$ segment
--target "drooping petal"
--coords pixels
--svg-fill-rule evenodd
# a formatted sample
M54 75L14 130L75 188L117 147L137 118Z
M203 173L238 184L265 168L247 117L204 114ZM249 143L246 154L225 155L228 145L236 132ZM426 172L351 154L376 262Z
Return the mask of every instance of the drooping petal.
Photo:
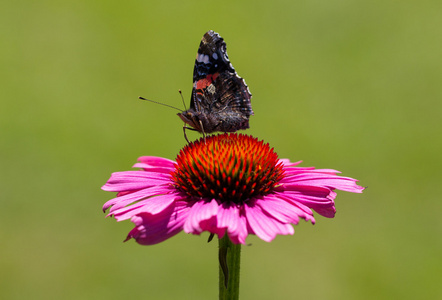
M175 161L168 159L160 157L150 156L142 156L138 158L138 161L147 165L154 167L165 167L173 169L175 167L176 163Z
M274 218L279 222L289 224L287 223L298 224L299 222L299 216L297 213L296 208L293 204L286 201L273 195L267 195L261 199L257 199L255 204L260 207L264 212L268 214Z
M103 190L113 192L118 192L136 190L158 185L166 185L170 184L170 176L166 176L162 174L152 172L138 171L127 171L123 172L116 172L112 174L110 178L107 182L102 188Z
M314 172L307 172L305 173L296 175L284 178L280 183L283 183L285 188L290 189L291 187L302 186L323 187L333 189L337 189L345 191L358 193L362 193L364 188L356 184L357 180L352 178L335 175L331 174L327 174Z
M145 188L141 190L121 196L112 199L106 202L103 207L103 211L107 210L108 208L112 206L108 215L112 215L113 211L117 210L130 204L137 201L150 197L162 194L166 194L174 192L173 188L169 186L155 186L153 187Z
M159 243L179 233L183 229L183 225L187 218L191 207L187 202L176 202L174 205L158 214L154 215L144 213L133 217L132 220L136 227L130 231L126 240L133 238L141 245L151 245Z
M264 213L261 208L255 205L249 205L247 204L244 206L245 210L248 224L256 235L263 240L269 242L275 238L277 234L287 235L288 234L294 234L294 230L292 226L288 224L283 224L278 221L272 217Z
M299 174L310 173L318 173L335 175L341 172L331 169L316 169L313 167L289 167L291 168L286 168L284 169L285 173L285 180L291 181L290 180L291 176Z
M181 196L174 194L168 194L152 197L141 201L129 206L123 207L119 209L112 212L117 221L119 221L132 218L133 216L144 213L148 213L153 215L161 213L162 211L166 209L176 201L181 200Z
M161 174L169 175L175 168L176 163L175 162L165 158L149 156L143 156L138 159L139 163L134 164L133 167L136 168L141 168L145 171L154 172Z
M283 194L285 198L297 203L302 204L314 210L319 214L325 217L332 218L334 217L336 211L335 204L333 200L336 196L336 192L330 191L328 195L324 196L319 196L318 194L310 193L303 191L290 191Z
M224 229L228 228L228 232L233 235L239 235L238 230L240 221L239 218L239 211L238 206L234 203L230 203L232 204L228 204L220 205L219 210L217 216L217 224L219 228L224 228ZM224 236L222 234L220 237Z
M279 159L279 162L284 163L282 164L286 167L290 167L300 165L298 164L302 163L302 159L301 161L293 162L292 163L289 159L285 159L286 158L282 159Z
M236 227L230 227L230 225L227 229L227 233L231 241L236 244L246 244L246 239L249 233L253 233L249 227L247 223L247 219L244 211L244 207L240 207L242 208L238 209L237 222ZM231 213L236 213L232 209Z
M189 214L189 216L184 225L184 231L187 233L199 234L203 231L209 228L216 228L216 215L218 211L218 205L216 199L209 202L205 200L200 200L193 205Z
M152 167L148 165L141 163L137 163L133 165L133 168L141 168L145 170L145 171L156 172L159 174L169 175L173 170L173 169L166 167Z

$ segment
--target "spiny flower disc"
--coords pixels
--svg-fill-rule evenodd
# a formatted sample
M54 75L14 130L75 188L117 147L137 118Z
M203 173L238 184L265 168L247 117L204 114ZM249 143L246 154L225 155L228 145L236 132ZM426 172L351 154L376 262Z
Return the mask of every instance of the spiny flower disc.
M277 155L269 145L257 139L247 135L231 133L206 137L185 146L180 152L176 160L177 164L175 170L172 174L173 181L177 187L191 196L213 199L217 199L223 202L243 203L254 196L269 194L283 177L283 166L279 161Z

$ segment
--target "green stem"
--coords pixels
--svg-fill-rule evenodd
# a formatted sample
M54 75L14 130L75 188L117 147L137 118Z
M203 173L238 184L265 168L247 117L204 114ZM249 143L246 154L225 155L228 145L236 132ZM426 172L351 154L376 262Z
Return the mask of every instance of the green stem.
M240 270L240 260L241 244L233 244L226 234L222 239L219 239L219 264L220 262L219 271L219 300L235 300L239 299L239 292Z

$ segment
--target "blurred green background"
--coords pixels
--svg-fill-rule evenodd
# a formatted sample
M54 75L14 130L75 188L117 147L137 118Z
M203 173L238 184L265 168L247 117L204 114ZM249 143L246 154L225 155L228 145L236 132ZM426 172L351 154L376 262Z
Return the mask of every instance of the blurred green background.
M0 154L0 239L0 299L13 299L217 299L217 242L206 243L208 235L192 236L183 233L159 245L144 247L132 242L122 243L133 223L105 219L100 206L114 195L99 190L113 171L129 170L139 155L154 155L173 159L184 144L181 122L173 109L137 100L139 95L182 108L180 88L189 104L195 55L202 36L209 28L219 32L226 41L231 62L250 87L255 115L247 132L269 142L282 157L304 161L303 165L337 169L368 187L363 195L338 192L336 219L318 217L316 226L301 221L294 236L279 236L270 244L251 236L242 253L241 299L434 299L442 297L442 203L438 192L441 186L442 150L442 32L442 1L234 1L212 2L189 1L5 1L0 4L1 63ZM197 133L189 132L189 138L196 139Z

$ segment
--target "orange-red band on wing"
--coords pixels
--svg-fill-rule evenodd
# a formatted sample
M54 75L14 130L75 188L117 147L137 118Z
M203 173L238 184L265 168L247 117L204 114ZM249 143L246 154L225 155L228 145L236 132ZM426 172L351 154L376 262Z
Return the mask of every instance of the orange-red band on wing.
M219 75L219 73L215 73L213 74L208 74L206 77L206 78L198 80L196 83L196 89L199 90L197 89L203 90L209 86Z

